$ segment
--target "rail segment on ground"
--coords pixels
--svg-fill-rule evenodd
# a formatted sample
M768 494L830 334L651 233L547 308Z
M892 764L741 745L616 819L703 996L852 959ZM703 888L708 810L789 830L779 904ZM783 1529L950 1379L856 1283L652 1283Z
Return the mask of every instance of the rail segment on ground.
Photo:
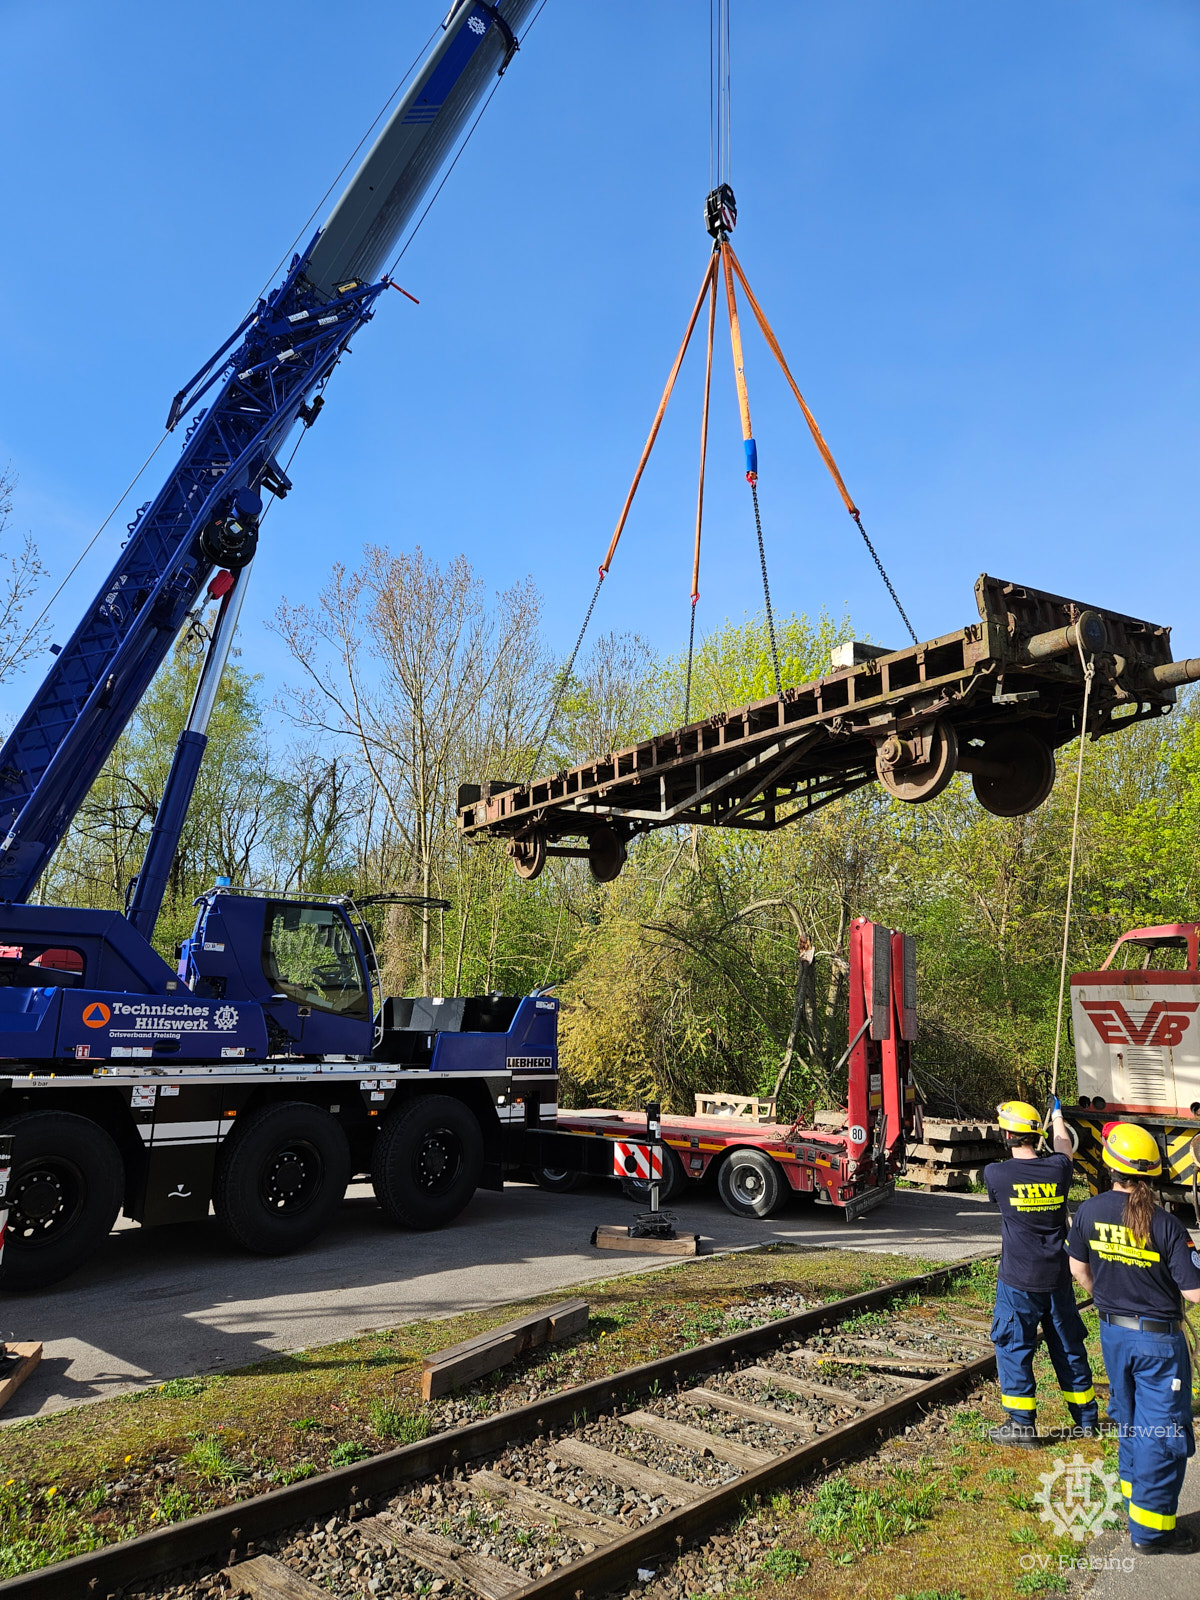
M330 1552L359 1575L342 1583L340 1593L360 1595L372 1572L404 1567L450 1585L447 1594L488 1600L573 1600L636 1584L638 1568L658 1567L720 1526L743 1502L806 1476L819 1475L855 1451L994 1372L987 1320L945 1293L979 1256L922 1275L799 1311L198 1517L0 1584L0 1600L104 1600L125 1593L152 1595L222 1577L232 1591L260 1600L328 1600L330 1589L315 1582L314 1548ZM890 1309L885 1327L846 1327L858 1316Z

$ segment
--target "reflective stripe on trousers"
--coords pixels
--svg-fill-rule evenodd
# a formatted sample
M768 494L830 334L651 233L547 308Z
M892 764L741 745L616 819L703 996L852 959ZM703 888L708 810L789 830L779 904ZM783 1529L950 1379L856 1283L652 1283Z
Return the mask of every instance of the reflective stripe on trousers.
M1044 1331L1047 1350L1075 1424L1094 1427L1098 1421L1098 1408L1085 1346L1086 1331L1077 1308L1070 1280L1052 1291L1023 1291L1000 1281L997 1286L996 1306L991 1335L995 1347L1002 1406L1024 1425L1034 1421L1036 1398L1033 1364L1040 1331Z
M1156 1334L1100 1322L1101 1347L1110 1384L1109 1413L1119 1426L1119 1468L1122 1490L1128 1501L1131 1536L1135 1544L1151 1543L1173 1530L1187 1459L1196 1451L1191 1416L1190 1364L1184 1334Z

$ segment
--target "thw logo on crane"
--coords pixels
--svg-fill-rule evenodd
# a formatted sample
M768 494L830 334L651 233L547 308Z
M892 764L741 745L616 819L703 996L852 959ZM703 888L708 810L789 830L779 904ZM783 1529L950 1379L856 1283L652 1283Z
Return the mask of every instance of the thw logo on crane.
M1107 1044L1174 1047L1181 1042L1193 1015L1200 1007L1198 1002L1154 1001L1138 1022L1134 1020L1120 1001L1082 1001L1083 1004L1102 1040Z

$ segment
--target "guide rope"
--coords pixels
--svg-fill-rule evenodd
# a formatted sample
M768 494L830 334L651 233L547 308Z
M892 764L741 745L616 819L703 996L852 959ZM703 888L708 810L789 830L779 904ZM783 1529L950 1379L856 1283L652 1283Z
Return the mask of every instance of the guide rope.
M1079 746L1073 814L1066 900L1063 926L1053 1060L1051 1078L1051 1094L1057 1094L1057 1088L1069 942L1077 851L1082 778L1083 774L1089 700L1095 673L1095 660L1092 654L1085 659L1082 644L1077 635L1076 643L1084 676L1084 693L1079 734Z

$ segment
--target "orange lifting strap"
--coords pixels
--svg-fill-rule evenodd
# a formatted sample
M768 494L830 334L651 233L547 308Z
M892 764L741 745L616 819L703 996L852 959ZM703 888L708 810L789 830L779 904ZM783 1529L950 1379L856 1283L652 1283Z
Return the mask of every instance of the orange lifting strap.
M681 345L672 367L632 482L604 560L598 571L606 575L609 569L641 479L654 445L706 294L715 282L717 264L715 253L709 263Z
M744 443L747 450L747 478L753 485L758 471L746 380L740 323L733 278L740 284L764 338L799 405L816 447L847 509L866 539L858 510L818 424L789 367L781 347L728 239L719 242L709 261L679 349L672 366L627 495L599 572L607 575L663 421L706 296L709 300L708 341L701 434L701 456L691 593L694 601L698 594L698 578L717 290L717 272L723 267L736 388ZM882 568L891 595L911 632L911 626ZM879 566L873 547L867 539L868 548Z
M753 491L769 629L779 677L757 499L757 447L753 434L735 282L740 283L759 328L801 410L814 443L848 511L853 518L882 579L914 643L918 638L861 520L861 516L813 414L791 372L780 345L750 285L725 231L718 235L679 349L671 368L635 472L598 575L597 593L610 569L638 489L655 444L706 296L708 300L708 332L700 443L700 456L691 583L692 623L691 636L694 640L695 609L699 594L699 577L718 275L723 275L737 397L746 458L746 478ZM690 703L690 647L687 697Z

